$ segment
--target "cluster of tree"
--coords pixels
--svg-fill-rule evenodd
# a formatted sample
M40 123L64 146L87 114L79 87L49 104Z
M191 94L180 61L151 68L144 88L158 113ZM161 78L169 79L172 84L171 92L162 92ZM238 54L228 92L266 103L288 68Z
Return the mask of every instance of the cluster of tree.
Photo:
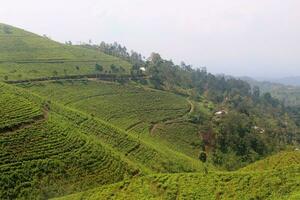
M234 78L227 79L223 76L216 76L210 73L208 73L205 67L193 69L191 65L186 65L183 61L180 65L176 65L171 61L162 59L160 55L156 53L152 53L148 60L145 63L145 68L147 69L147 73L151 78L151 83L157 88L166 88L169 90L176 90L176 88L191 89L195 91L197 96L205 95L211 100L219 103L224 101L226 97L233 96L236 94L247 95L251 95L251 88L249 84L241 80L233 79Z
M122 59L126 60L133 64L138 65L141 67L143 65L144 61L144 60L141 54L131 50L130 52L128 51L126 47L121 45L116 42L113 43L113 44L102 42L99 44L92 44L91 42L88 44L81 44L80 46L100 51L106 53L106 54L121 58Z
M7 25L3 25L3 27L2 28L4 33L7 34L11 34L12 32L12 31L11 27Z
M109 69L110 69L109 71L105 70L104 72L104 67L101 65L97 63L95 65L95 71L98 73L103 73L101 72L108 73L113 73L115 74L120 73L124 73L126 70L121 66L119 66L119 67L113 64L111 64Z
M210 144L212 147L211 157L214 164L222 166L228 169L235 169L254 161L282 148L288 144L292 144L299 139L299 131L294 122L286 112L286 109L283 103L272 97L270 93L261 93L259 87L252 87L245 81L229 77L221 76L217 76L207 72L206 68L199 68L193 69L193 67L184 63L176 65L171 61L162 59L159 54L153 53L145 63L144 65L147 70L147 75L151 77L150 82L154 87L167 90L176 91L180 88L186 91L191 91L195 99L205 96L205 98L213 102L217 107L221 107L229 111L219 119L213 116L211 118L199 117L193 120L194 122L211 126L210 129ZM202 153L199 158L204 161L204 154Z

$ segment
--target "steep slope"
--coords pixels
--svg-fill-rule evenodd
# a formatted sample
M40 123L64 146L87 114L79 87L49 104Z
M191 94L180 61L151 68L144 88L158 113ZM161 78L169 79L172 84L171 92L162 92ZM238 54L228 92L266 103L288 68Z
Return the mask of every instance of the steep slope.
M152 123L158 122L170 118L175 118L183 115L189 111L189 105L186 99L175 94L147 88L137 87L133 85L123 85L106 82L84 81L60 81L56 82L36 83L21 85L50 99L60 102L70 107L72 107L93 115L116 125L126 130L133 130L139 128L148 131Z
M126 71L121 73L127 73L132 66L127 62L115 57L107 55L103 53L92 50L74 46L61 44L44 37L4 24L0 24L0 74L1 80L13 80L37 78L53 76L60 76L84 74L90 74L95 73L95 64L97 63L103 66L103 73L110 70L111 63L118 67L122 67Z
M28 101L27 99L20 96L16 94L14 94L6 90L4 85L0 84L0 91L1 95L0 102L0 133L15 129L16 129L27 124L33 123L34 121L39 119L43 119L44 117L42 106L34 102Z
M59 81L57 82L50 82L26 84L19 84L19 85L48 98L52 101L60 102L71 108L76 109L93 116L90 121L86 121L86 126L89 130L102 140L125 153L130 151L132 156L136 153L140 155L134 156L151 168L155 167L155 171L166 172L172 172L193 171L199 169L201 170L199 160L184 154L180 151L175 151L162 144L159 140L152 140L152 137L148 137L151 124L159 121L184 115L189 109L188 104L185 98L170 93L138 87L130 85L122 85L114 83L87 81ZM105 136L99 135L97 125L93 125L100 120L104 120L120 128L117 135L110 134ZM143 154L144 150L140 150L144 148L135 140L140 140L149 147L156 150L150 154ZM129 145L121 146L120 142L126 142L125 138L129 138L134 141Z
M5 106L11 109L9 113L6 109L0 109L0 116L9 116L4 122L9 125L7 129L2 129L0 135L0 198L3 199L13 199L17 198L26 199L32 199L47 198L68 193L90 188L93 186L116 182L141 173L140 169L134 164L105 145L89 136L86 132L77 128L73 122L65 119L62 115L55 111L46 103L42 99L10 86L0 83L1 94L5 93L4 98L8 95L14 98L14 101L6 102ZM27 104L35 106L36 110L41 110L36 114L40 117L40 113L44 108L44 114L42 118L36 118L28 109L35 111L30 106L26 107ZM16 105L15 102L22 102ZM26 102L25 107L23 102Z
M29 83L19 85L48 98L53 101L57 101L62 103L69 107L77 109L113 124L132 134L146 142L155 148L158 149L172 157L173 153L178 151L177 159L183 157L179 154L184 154L198 161L198 157L200 149L200 143L201 139L198 132L198 126L194 124L187 122L186 116L190 114L191 110L199 110L194 108L185 97L171 93L130 84L124 85L113 83L89 81L55 81L57 82Z
M87 199L91 200L98 199L130 199L134 200L147 199L213 199L267 199L272 200L297 199L297 193L300 189L299 181L300 179L300 166L298 165L278 170L268 171L252 173L253 172L244 173L234 172L230 173L186 174L162 174L152 175L140 178L135 178L131 180L107 186L60 198L57 199L62 200L66 200Z
M0 83L1 92L14 97L16 102L30 102L29 105L35 105L38 111L38 117L42 111L42 118L32 118L30 123L10 129L3 129L0 135L1 150L0 159L1 182L0 189L0 195L2 199L21 198L47 198L79 191L101 185L118 182L127 178L144 174L162 172L192 172L203 170L203 165L198 161L178 153L155 148L150 144L131 135L126 132L98 119L75 110L66 108L58 104L51 102L18 88ZM18 107L10 112L12 122L25 112ZM6 107L13 107L8 101ZM2 116L6 110L0 110ZM7 124L13 124L8 120ZM20 119L20 123L25 123Z

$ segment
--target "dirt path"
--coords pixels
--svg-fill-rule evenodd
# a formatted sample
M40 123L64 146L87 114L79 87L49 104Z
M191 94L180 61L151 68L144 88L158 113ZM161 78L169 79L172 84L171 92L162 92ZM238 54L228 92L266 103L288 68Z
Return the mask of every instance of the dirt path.
M190 109L188 114L192 114L193 113L195 109L195 105L194 104L191 100L187 99L187 100L190 105Z
M187 98L188 99L186 99L188 103L190 106L190 107L189 111L182 116L172 119L171 119L164 121L158 122L152 125L150 129L150 135L154 135L154 133L157 128L160 124L171 124L175 123L184 122L186 119L183 118L188 115L193 113L195 109L195 106L192 101Z
M140 122L137 122L131 125L124 130L129 131L131 130L135 127L144 122L142 121L138 121Z
M32 121L20 123L18 124L16 124L10 127L5 127L1 129L0 128L0 133L6 133L13 132L23 129L28 128L35 124L48 119L48 111L45 109L43 109L43 114L41 115L35 116L37 117L32 118Z

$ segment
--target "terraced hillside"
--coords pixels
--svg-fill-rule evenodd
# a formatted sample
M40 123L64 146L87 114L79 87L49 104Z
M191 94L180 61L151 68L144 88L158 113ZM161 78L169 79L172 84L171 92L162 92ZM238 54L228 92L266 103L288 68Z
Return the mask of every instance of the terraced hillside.
M299 197L300 185L300 165L293 165L279 170L271 170L254 172L219 172L217 173L213 172L205 174L194 173L188 174L162 174L152 175L140 178L136 178L126 181L111 185L102 187L57 199L62 200L90 199L88 200L99 199L173 199L231 199L268 199L273 200L296 199Z
M278 101L267 95L261 96L253 92L247 84L237 80L228 80L209 74L204 70L194 70L187 66L176 66L171 62L163 59L157 54L152 54L147 62L140 59L140 65L135 64L134 69L130 72L131 64L118 58L87 48L57 43L46 37L42 37L4 24L0 25L0 199L46 199L59 197L66 199L298 199L300 189L300 151L286 151L257 162L239 170L230 172L217 171L216 168L234 170L287 147L295 149L298 144L298 128ZM135 67L145 66L148 80L142 84L132 81L117 83L97 80L90 74L139 76L141 71ZM120 67L120 71L111 72L113 66ZM103 70L97 70L98 65L104 66ZM80 79L72 75L82 75ZM15 82L9 80L24 80Z
M71 122L64 119L59 113L52 111L43 111L48 113L42 118L36 119L34 115L26 110L33 108L37 110L43 105L43 101L38 101L38 98L31 98L31 96L19 90L1 83L1 91L7 96L14 97L14 101L6 102L5 107L11 108L9 116L4 122L14 125L14 129L3 129L0 135L1 150L0 159L0 199L10 199L21 198L26 199L47 198L53 196L60 195L89 188L99 184L111 183L122 180L127 177L139 174L140 170L128 161L122 158L109 148L99 142L89 138L85 132L79 129ZM23 124L26 122L26 126L15 126L16 122ZM9 114L2 112L7 110L0 109L1 116ZM27 104L20 103L20 106L15 102L26 102ZM25 117L28 116L28 120L24 121ZM26 105L36 105L32 107Z
M14 102L24 102L40 110L37 115L44 118L32 118L29 124L26 120L26 126L19 126L13 129L3 129L0 135L1 150L0 159L0 174L0 199L12 199L16 198L33 199L53 197L87 189L97 186L117 182L132 177L150 173L165 172L181 172L204 171L201 162L175 152L169 151L165 152L161 149L157 149L149 144L132 136L121 130L93 117L45 100L15 87L0 83L1 91L7 96L14 97ZM14 106L7 101L5 106L11 109L10 117L12 122L7 120L10 125L13 121L27 111ZM23 118L20 118L20 123L24 123Z
M125 71L124 73L128 72L131 67L131 65L127 62L115 57L107 55L103 53L84 48L61 44L44 37L4 24L0 24L0 80L19 80L55 76L61 76L85 74L91 74L95 73L95 64L97 63L103 66L103 73L110 71L111 63L118 67L122 67Z
M140 132L148 132L153 123L179 117L186 114L190 110L190 106L185 98L171 93L139 87L127 85L124 86L119 84L106 82L84 81L59 81L57 82L53 82L26 84L22 86L42 95L49 97L49 99L64 103L66 105L94 115L94 116L116 125L126 130L137 130Z
M31 123L35 121L36 120L43 119L44 115L42 106L36 103L28 101L28 100L15 94L13 94L7 91L3 85L0 85L0 91L1 95L0 102L0 133L3 132L15 129L21 126L23 126Z
M171 93L155 90L134 85L122 85L114 83L89 81L57 81L55 82L46 82L19 84L19 86L24 87L41 95L46 96L52 101L63 102L67 106L77 109L113 124L137 136L150 143L158 149L164 149L163 152L173 151L181 153L198 160L201 139L199 135L198 126L187 121L187 116L200 110L194 101L192 102L184 97L176 95Z

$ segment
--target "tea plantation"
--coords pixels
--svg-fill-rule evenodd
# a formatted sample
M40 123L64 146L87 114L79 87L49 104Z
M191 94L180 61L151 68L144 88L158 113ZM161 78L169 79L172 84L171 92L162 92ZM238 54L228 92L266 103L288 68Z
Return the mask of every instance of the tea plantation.
M38 119L34 118L25 126L21 126L3 131L0 135L1 149L0 160L1 182L0 189L0 196L4 199L25 198L42 198L42 199L84 190L100 185L117 182L133 176L139 176L144 174L162 172L182 172L203 171L203 166L200 162L170 150L166 152L161 149L157 149L146 142L128 134L124 131L98 119L75 110L66 108L56 103L47 101L40 97L9 85L0 84L2 92L9 96L14 98L14 101L6 102L6 107L11 109L10 121L6 120L8 124L14 124L25 111L21 109L23 104L18 107L14 107L9 103L22 102L35 106L37 114L44 117ZM24 123L21 116L19 123ZM1 117L5 114L1 110Z
M185 98L171 93L155 90L145 88L132 85L121 85L116 83L87 81L55 81L57 82L36 83L19 85L30 89L31 90L58 102L62 102L66 105L91 114L99 118L116 125L126 130L143 129L148 131L152 123L158 122L172 118L177 118L189 112L190 106Z
M61 44L50 39L44 36L44 37L7 25L0 23L0 80L22 80L45 77L74 75L100 73L95 71L95 64L97 63L103 67L102 73L108 72L112 64L118 67L121 67L126 71L122 73L128 73L131 66L128 62L112 56L107 55L103 53L84 48Z
M269 200L296 199L299 197L300 186L299 182L300 178L300 167L299 164L285 167L279 170L272 170L253 172L217 172L209 172L205 174L188 173L184 174L158 174L137 178L111 185L98 188L84 192L60 198L60 200L77 199L137 199L212 199L243 199L247 200L252 199L271 199Z
M0 24L0 199L59 199L63 200L84 199L217 199L243 199L248 200L273 199L277 200L300 199L300 176L299 129L280 102L268 95L257 95L250 86L239 80L218 77L199 69L195 70L188 66L177 66L173 62L163 59L157 54L152 54L148 60L144 60L137 54L134 62L125 48L118 49L118 45L105 45L106 52L97 45L84 47L58 43L45 36L41 36L4 24ZM100 80L95 74L118 76L128 76L126 80L116 79L108 81ZM135 79L142 73L144 80ZM112 72L112 66L121 70Z

